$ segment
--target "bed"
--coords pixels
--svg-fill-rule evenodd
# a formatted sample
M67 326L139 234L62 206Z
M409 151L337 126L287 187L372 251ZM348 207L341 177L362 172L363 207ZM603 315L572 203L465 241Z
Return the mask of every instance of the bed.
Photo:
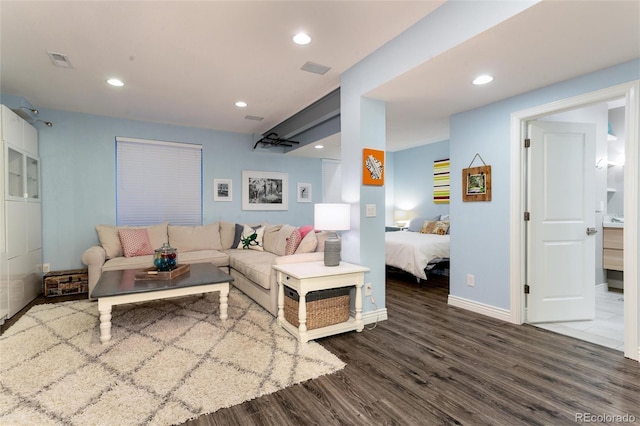
M426 280L428 271L446 264L448 270L450 242L450 234L425 233L417 232L411 226L408 230L392 232L385 232L385 264L409 273L418 278Z

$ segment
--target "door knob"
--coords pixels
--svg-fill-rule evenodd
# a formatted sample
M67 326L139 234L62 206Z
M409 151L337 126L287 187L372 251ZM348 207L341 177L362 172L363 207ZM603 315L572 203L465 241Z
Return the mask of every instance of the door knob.
M587 227L586 234L589 235L594 235L598 232L596 228L590 227L588 229Z

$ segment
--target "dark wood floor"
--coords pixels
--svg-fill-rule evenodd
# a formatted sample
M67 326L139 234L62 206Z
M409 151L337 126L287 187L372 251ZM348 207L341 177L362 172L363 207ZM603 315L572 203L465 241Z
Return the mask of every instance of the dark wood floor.
M620 352L529 326L516 326L447 305L448 284L441 279L418 283L410 277L388 274L386 298L389 319L378 324L376 328L358 333L348 333L319 340L322 345L348 364L344 370L208 415L187 423L192 426L217 425L435 425L443 424L488 425L575 425L576 415L631 415L640 423L640 364L624 358Z
M390 274L387 278L387 306L389 319L378 324L376 328L358 333L348 333L319 340L322 345L348 364L344 370L193 420L186 425L428 425L453 424L476 425L570 425L585 419L600 420L595 423L621 423L625 419L640 424L640 364L624 358L620 352L526 325L516 326L446 305L449 284L441 278L419 283L403 274ZM52 301L41 297L37 303ZM15 316L3 329L15 321Z

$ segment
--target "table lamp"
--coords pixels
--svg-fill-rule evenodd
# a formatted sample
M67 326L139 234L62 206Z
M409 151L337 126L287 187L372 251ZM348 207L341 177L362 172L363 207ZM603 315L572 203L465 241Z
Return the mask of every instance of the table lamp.
M324 262L325 266L337 266L340 264L341 242L336 231L350 230L350 205L338 203L319 203L314 205L314 228L323 231L329 231L330 233L325 243L324 254Z

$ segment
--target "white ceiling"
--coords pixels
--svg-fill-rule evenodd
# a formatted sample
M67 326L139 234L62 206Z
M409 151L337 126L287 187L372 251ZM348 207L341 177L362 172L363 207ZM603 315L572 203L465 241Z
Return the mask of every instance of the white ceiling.
M442 1L185 1L160 2L38 1L0 1L1 46L0 92L24 97L36 107L254 134L255 138L339 86L340 74L442 4ZM369 96L387 101L387 149L394 151L448 138L448 117L454 114L599 69L640 57L640 1L561 1L547 0L371 92ZM339 135L322 142L328 147L323 152L308 147L295 151L301 155L336 158L329 148L339 151ZM46 51L68 55L73 69L53 67ZM324 77L299 70L308 61L332 67ZM491 72L496 78L492 84L476 88L469 81L479 72ZM314 40L307 46L295 46L290 39L298 30L306 30ZM125 81L124 88L111 88L104 81L113 75ZM236 100L244 100L250 105L242 110L233 106ZM263 116L263 121L246 120L245 115Z

